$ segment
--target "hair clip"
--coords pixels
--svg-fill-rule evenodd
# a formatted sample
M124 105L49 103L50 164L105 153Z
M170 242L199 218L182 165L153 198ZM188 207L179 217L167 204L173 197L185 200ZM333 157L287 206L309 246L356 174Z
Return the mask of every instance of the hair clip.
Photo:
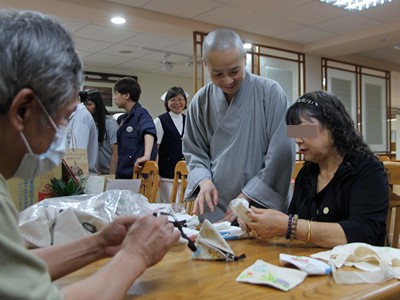
M317 102L311 99L305 98L299 98L294 102L299 103L303 103L311 105L319 106Z
M89 95L93 94L98 92L98 90L94 89L87 89L83 92L85 92Z

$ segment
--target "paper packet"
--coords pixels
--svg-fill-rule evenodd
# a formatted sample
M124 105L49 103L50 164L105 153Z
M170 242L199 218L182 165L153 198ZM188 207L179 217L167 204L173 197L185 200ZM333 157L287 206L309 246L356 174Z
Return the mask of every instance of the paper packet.
M288 255L288 254L281 253L279 256L281 264L289 264L294 266L310 275L326 275L331 273L331 267L326 263L320 260L305 256Z
M302 283L307 275L307 273L303 271L290 268L280 267L270 264L262 260L257 260L255 263L243 271L236 279L236 281L241 282L256 284L261 284L268 285L283 291L288 291Z

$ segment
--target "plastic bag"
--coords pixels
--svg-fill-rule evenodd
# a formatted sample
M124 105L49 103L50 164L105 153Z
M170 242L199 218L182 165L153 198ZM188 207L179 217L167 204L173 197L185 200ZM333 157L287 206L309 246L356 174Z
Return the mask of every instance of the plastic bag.
M118 216L129 215L138 215L151 214L154 209L143 195L134 193L126 190L109 190L102 193L94 195L82 195L59 197L46 199L34 205L29 207L20 213L19 227L25 240L30 247L41 247L64 243L75 239L85 235L91 234L99 230Z

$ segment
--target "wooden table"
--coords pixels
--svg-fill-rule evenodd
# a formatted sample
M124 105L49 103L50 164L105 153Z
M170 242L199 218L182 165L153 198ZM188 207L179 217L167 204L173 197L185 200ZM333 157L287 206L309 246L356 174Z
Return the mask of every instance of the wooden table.
M256 285L236 282L236 278L243 270L251 265L258 259L280 266L279 253L307 255L326 250L322 248L317 248L298 242L289 242L282 238L277 238L267 242L263 242L253 239L247 240L227 241L236 255L245 253L247 257L243 260L235 262L213 261L203 261L191 260L191 251L184 245L174 246L161 262L146 271L134 284L128 292L126 299L181 299L185 300L200 299L300 299L400 299L400 281L393 279L381 284L366 284L346 285L336 284L332 275L306 277L303 283L288 292L284 292L268 286ZM61 286L75 282L88 276L107 263L107 258L56 281L57 285Z

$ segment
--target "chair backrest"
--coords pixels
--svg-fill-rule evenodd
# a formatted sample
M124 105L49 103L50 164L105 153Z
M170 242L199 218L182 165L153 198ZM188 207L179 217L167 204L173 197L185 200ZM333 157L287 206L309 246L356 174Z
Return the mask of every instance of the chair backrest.
M178 203L184 203L184 196L187 185L187 181L188 171L186 164L186 162L182 160L177 163L174 170L174 178L173 185L170 198L170 202L171 204L176 203L177 194L179 189L179 199ZM185 206L188 213L192 212L191 211L193 202L186 202Z
M141 186L139 192L145 196L149 201L151 203L155 203L157 198L158 187L159 181L159 177L158 164L154 161L148 161L143 164L142 168L134 167L133 179L141 179Z
M387 155L378 155L378 159L382 162L385 161L391 161L390 157Z
M292 178L295 179L300 170L303 166L304 165L304 161L296 161L294 167L292 174Z
M389 184L389 208L387 217L386 221L387 231L387 245L395 248L399 248L400 222L400 196L394 192L394 185L400 185L400 163L396 162L390 162L384 161L383 163L385 168L387 172ZM390 237L393 232L392 239Z
M294 166L292 174L292 178L296 180L297 174L299 174L300 170L303 166L304 164L304 160L296 160L296 163L295 161Z

